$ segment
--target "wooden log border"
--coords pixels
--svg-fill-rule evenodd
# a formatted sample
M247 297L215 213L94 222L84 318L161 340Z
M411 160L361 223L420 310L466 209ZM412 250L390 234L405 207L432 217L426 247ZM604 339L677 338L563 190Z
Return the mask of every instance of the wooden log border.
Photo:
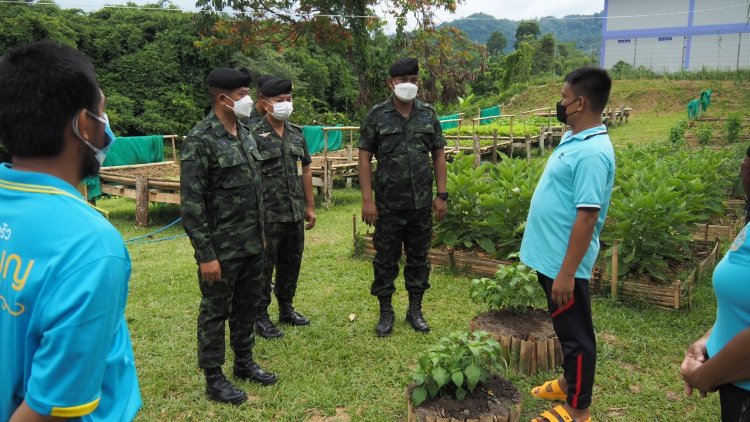
M627 298L638 299L661 308L678 310L692 307L692 299L693 287L703 273L712 270L718 260L719 248L719 241L715 240L710 254L692 270L685 280L677 280L668 285L658 285L648 284L639 280L633 280L619 281L616 269L611 276L611 293L613 297L623 296ZM612 257L612 268L617 268L618 256L617 242L614 243ZM594 282L595 286L600 284Z
M411 398L411 392L414 387L413 383L406 388L407 416L407 422L520 422L522 406L522 402L517 403L512 407L506 409L506 414L492 414L486 413L481 415L477 418L443 418L421 417L417 413L418 407L413 406Z
M511 336L507 336L494 333L490 333L494 339L500 343L501 347L500 356L507 362L508 368L526 376L530 376L544 371L553 370L562 365L563 361L562 351L560 342L556 336L551 337L545 340L526 340ZM473 332L478 328L474 318L469 325L469 331Z

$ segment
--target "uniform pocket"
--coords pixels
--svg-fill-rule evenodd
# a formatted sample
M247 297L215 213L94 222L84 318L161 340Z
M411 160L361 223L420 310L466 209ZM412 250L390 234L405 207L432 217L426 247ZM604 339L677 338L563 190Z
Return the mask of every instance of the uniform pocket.
M222 172L222 187L226 189L233 188L250 184L249 166L245 157L240 154L230 153L218 155L217 160Z
M282 151L280 149L272 148L272 149L261 150L261 168L262 174L266 175L270 174L279 173L283 171L282 155Z
M392 125L379 124L378 129L380 141L378 147L378 151L383 154L389 154L395 152L403 147L403 132L401 127Z

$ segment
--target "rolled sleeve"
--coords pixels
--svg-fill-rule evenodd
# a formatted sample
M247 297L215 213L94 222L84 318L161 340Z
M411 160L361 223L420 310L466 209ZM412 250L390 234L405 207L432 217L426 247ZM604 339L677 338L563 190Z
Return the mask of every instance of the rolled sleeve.
M587 154L579 158L574 167L573 172L574 190L573 197L576 208L602 208L606 197L607 183L612 166L608 158L603 153L598 153Z

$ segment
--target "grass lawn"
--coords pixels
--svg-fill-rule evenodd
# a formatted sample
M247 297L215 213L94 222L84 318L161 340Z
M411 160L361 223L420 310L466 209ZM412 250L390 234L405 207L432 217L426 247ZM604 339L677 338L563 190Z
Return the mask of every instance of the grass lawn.
M308 236L297 297L296 307L313 321L310 327L284 328L285 338L271 341L258 338L255 354L262 366L279 374L279 383L270 387L241 382L253 399L240 407L216 404L205 397L203 377L196 364L196 320L200 295L196 279L196 268L188 238L152 243L128 243L134 267L127 316L133 341L144 404L138 421L267 421L405 421L406 414L405 388L419 356L442 336L450 332L467 329L470 319L483 309L468 299L469 278L435 270L431 278L432 288L427 292L424 309L433 332L425 335L414 332L403 319L407 301L402 279L398 280L395 301L397 320L393 336L377 339L372 331L377 318L377 301L368 294L373 271L369 260L352 257L352 214L359 212L359 191L339 189L334 194L334 205L328 210L318 210L318 225ZM594 298L593 309L599 347L599 363L594 394L593 419L602 421L717 420L719 408L717 395L702 400L684 397L678 371L685 348L705 331L714 319L715 305L708 280L703 280L697 289L697 307L690 311L663 311L636 304L621 304L602 297ZM180 215L177 206L151 206L152 229L135 229L134 201L114 198L99 201L98 205L111 212L110 218L126 239L145 234L174 220ZM547 373L528 378L507 374L523 393L523 421L543 410L548 403L530 398L529 388L559 374ZM181 228L175 227L156 235L162 237L181 234ZM231 371L232 355L229 351L225 372ZM277 314L275 300L270 311L274 319ZM348 319L351 313L357 315L353 323Z

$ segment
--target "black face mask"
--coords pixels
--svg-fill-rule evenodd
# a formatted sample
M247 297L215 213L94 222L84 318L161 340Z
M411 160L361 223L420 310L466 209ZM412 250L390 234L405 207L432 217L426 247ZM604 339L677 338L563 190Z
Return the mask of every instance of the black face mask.
M566 114L567 107L582 97L578 97L563 107L561 99L556 105L556 116L557 120L564 124L567 124L567 118L572 115L578 112L578 110L570 114Z

